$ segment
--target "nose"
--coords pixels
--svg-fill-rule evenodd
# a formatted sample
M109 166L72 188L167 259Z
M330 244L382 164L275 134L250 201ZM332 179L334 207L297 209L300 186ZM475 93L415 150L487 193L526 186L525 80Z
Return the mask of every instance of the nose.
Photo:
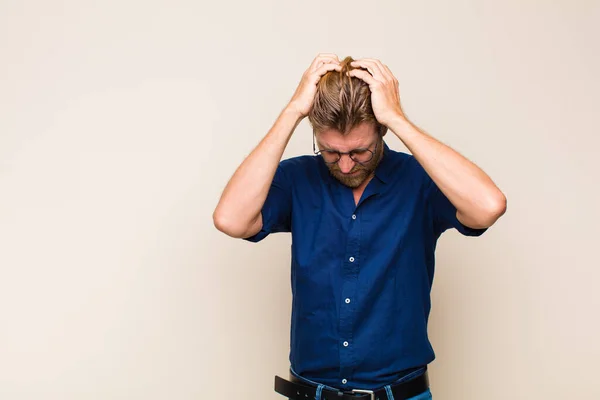
M357 163L351 159L347 154L343 154L338 162L341 172L346 173L350 172L355 165Z

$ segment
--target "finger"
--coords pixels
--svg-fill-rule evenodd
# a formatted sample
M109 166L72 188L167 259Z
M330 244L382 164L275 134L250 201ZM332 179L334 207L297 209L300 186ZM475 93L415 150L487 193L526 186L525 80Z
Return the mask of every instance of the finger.
M336 58L338 57L334 55L332 56L321 56L316 59L319 61L330 61L336 63L340 63L339 58Z
M396 83L398 83L398 81L397 79L392 72L388 66L384 64L383 66L388 73L392 78L392 80Z
M357 60L352 62L351 65L356 66L358 66L367 69L372 76L380 80L384 80L385 79L385 75L383 72L376 63L369 59L360 59L362 60Z
M370 87L374 87L376 85L380 82L374 78L371 74L366 71L364 71L359 69L355 69L348 72L348 75L352 77L356 77L362 80L367 83Z
M379 60L371 59L362 59L358 61L362 62L371 69L375 71L376 75L372 74L376 78L381 81L388 81L393 80L393 75L390 75L384 67Z
M383 73L385 69L385 68L383 64L380 60L371 58L365 58L361 60L363 60L371 63L376 65Z
M323 60L330 60L334 61L338 63L340 62L338 56L334 54L330 53L320 53L315 58L311 64L309 68L310 70L314 70L318 68L323 64Z
M318 69L324 64L330 63L333 64L339 64L340 62L337 58L329 57L321 57L323 58L319 58L316 64L312 67L311 71L314 71Z
M334 70L341 71L342 68L341 65L337 64L330 63L326 63L319 68L314 72L318 77L320 80L320 77L324 75L326 73Z
M339 62L339 58L336 54L332 53L319 53L317 57L332 57L338 60Z
M330 64L341 65L336 60L331 58L326 58L328 59L324 59L318 62L316 66L314 67L313 71L318 69L322 66L326 64Z
M393 74L389 67L387 65L383 64L383 68L392 76L393 76Z

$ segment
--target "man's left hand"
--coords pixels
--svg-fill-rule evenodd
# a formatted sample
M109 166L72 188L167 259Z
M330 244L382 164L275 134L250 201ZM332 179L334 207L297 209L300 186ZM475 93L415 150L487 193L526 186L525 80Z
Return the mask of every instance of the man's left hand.
M400 117L405 119L400 102L398 81L394 76L389 68L378 60L365 58L353 61L349 64L357 69L351 70L347 75L359 78L368 84L371 92L371 102L374 114L379 123L389 128L391 122L396 118ZM367 70L358 69L359 67Z

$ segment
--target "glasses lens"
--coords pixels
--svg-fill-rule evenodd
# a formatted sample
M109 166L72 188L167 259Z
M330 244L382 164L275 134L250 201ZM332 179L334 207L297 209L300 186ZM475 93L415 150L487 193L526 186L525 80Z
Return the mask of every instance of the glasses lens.
M361 149L362 150L356 150L351 153L351 158L355 161L360 163L364 163L369 161L373 158L373 154L370 150L364 149L365 150Z
M340 158L340 154L336 152L324 150L320 152L323 158L326 163L333 163L337 162Z

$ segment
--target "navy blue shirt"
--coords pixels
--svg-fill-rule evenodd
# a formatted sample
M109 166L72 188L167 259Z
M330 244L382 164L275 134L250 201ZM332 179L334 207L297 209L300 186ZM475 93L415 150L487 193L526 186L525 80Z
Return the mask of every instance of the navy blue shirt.
M381 387L400 378L405 370L430 363L436 358L426 332L430 310L430 294L434 273L436 241L446 229L455 228L464 235L477 236L488 230L466 227L456 217L456 209L411 154L393 151L384 143L384 155L357 206L351 190L331 176L321 156L300 156L280 161L262 211L263 225L261 232L244 240L257 242L274 232L292 232L291 267L292 310L289 360L294 371L305 378L341 389Z

